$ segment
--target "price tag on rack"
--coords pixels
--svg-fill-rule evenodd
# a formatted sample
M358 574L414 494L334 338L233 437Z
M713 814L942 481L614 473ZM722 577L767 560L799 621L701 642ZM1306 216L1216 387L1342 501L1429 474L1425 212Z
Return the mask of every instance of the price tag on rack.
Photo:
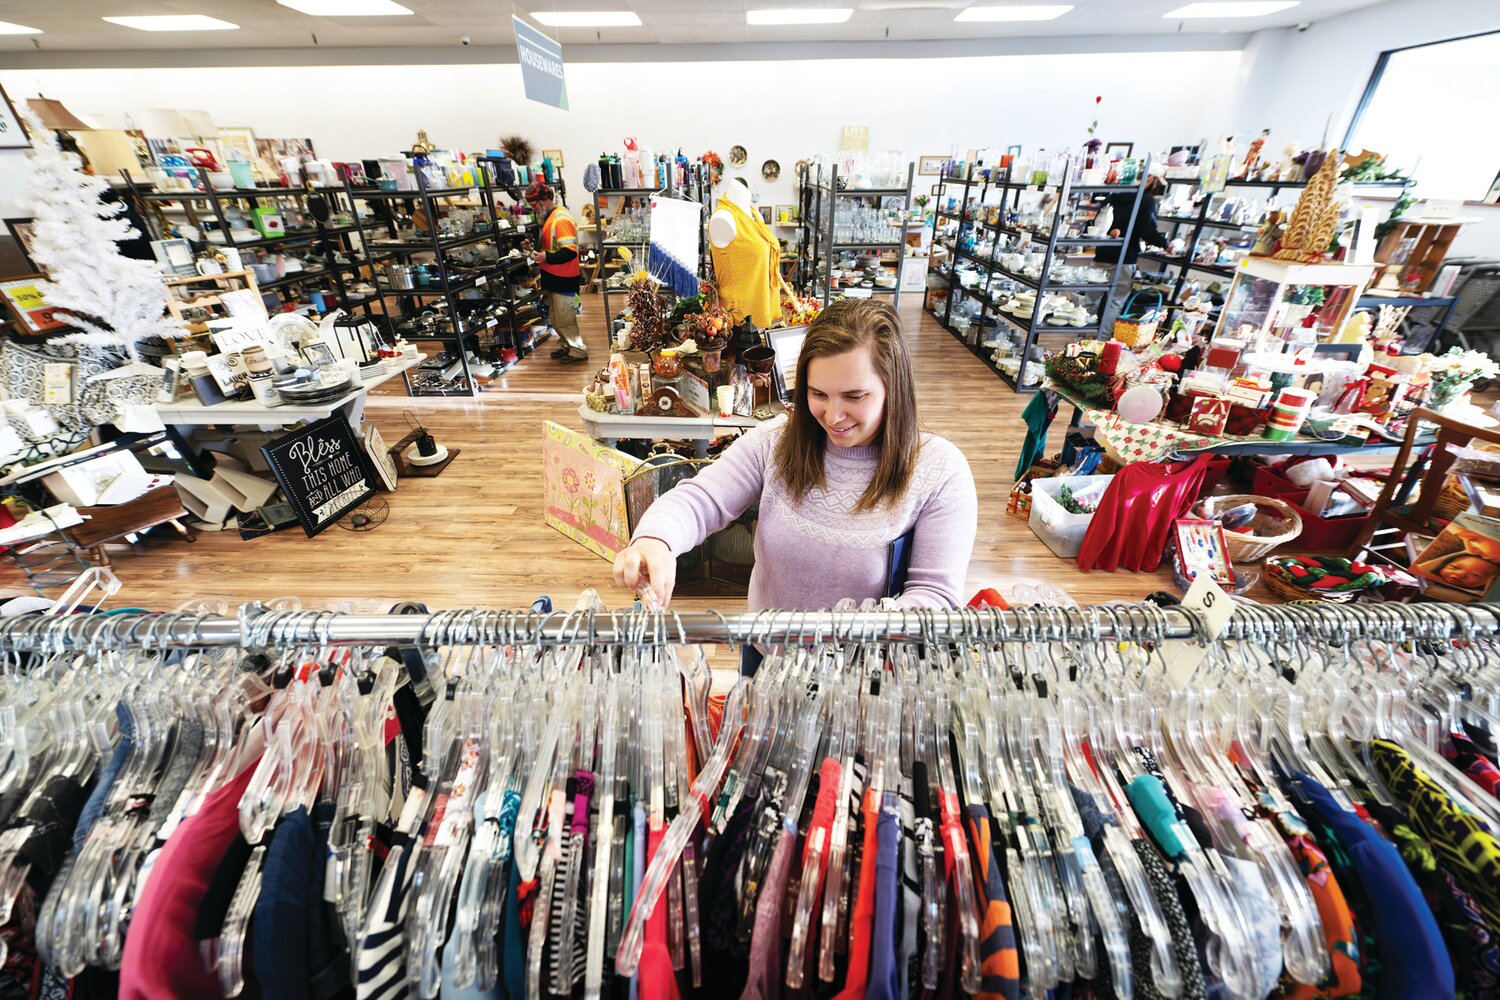
M476 281L476 287L481 287L485 286L488 282L488 275L481 275Z
M1208 636L1182 640L1167 640L1161 652L1166 667L1168 684L1175 689L1185 687L1200 663L1208 654L1210 643L1217 639L1233 614L1233 600L1207 573L1200 573L1195 579L1183 599L1182 607L1198 612L1208 632Z

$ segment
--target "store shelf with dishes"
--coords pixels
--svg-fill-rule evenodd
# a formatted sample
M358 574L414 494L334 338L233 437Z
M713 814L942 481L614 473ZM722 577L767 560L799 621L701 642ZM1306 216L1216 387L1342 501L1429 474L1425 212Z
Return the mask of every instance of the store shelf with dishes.
M216 189L211 186L209 170L198 168L202 190L162 191L142 188L128 170L122 171L127 193L135 203L151 240L170 239L176 228L166 215L181 216L201 237L192 241L194 250L287 251L277 256L297 255L301 269L282 273L283 262L273 270L278 276L256 286L259 291L274 294L279 307L307 313L315 308L314 297L300 294L307 284L331 284L338 303L347 309L356 307L377 323L388 322L379 296L355 295L351 288L363 282L375 282L373 266L387 257L370 249L361 236L358 246L349 238L361 234L357 211L352 203L339 201L345 189L304 184L246 188ZM235 238L235 232L254 232L249 214L266 207L284 219L301 217L312 223L293 232L242 239ZM253 269L265 267L243 259L241 265ZM349 223L328 224L338 218L352 219Z
M1132 194L1132 213L1144 195L1145 168L1134 185L1072 185L1073 163L1070 158L1065 165L1061 184L1025 184L1009 180L1008 170L970 167L963 176L939 177L938 210L952 224L952 243L941 237L949 229L934 217L934 242L949 252L951 260L971 262L980 276L980 289L964 286L957 278L958 265L947 273L935 272L951 289L938 321L1018 392L1034 391L1037 385L1023 385L1019 375L1039 338L1099 336L1107 305L1125 274L1121 263L1095 265L1108 273L1108 281L1070 281L1065 274L1054 279L1055 267L1065 267L1069 250L1123 246L1122 238L1090 235L1086 228L1095 221L1089 213L1095 199L1104 194ZM1033 311L1048 305L1048 295L1088 295L1072 307L1092 319L1079 325L1042 324L1002 309L990 288L996 277L1021 285L1031 298ZM1021 360L1014 375L982 351L991 350L970 341L969 332L997 326L1001 321L1024 334L1016 355ZM1039 225L1022 226L1000 221L1022 216L1025 195L1054 191L1051 208L1038 218ZM1001 262L1002 253L1017 253L1022 246L1042 255L1035 275L1024 274ZM981 305L977 316L962 316L968 328L960 330L954 303L968 297ZM1014 250L1001 250L1002 235L1021 242ZM957 200L960 211L940 208L950 197ZM972 231L976 253L962 246ZM950 196L949 185L959 188Z
M497 198L502 192L516 198L515 189L495 184L498 169L495 162L482 157L475 161L489 183L463 188L428 188L424 173L415 171L416 191L391 191L355 187L347 182L343 193L353 208L361 243L402 263L396 270L417 270L413 257L431 258L419 266L429 284L397 288L395 275L377 277L379 301L395 303L397 311L391 328L412 341L433 341L455 349L456 357L426 361L421 372L404 374L408 392L414 395L476 395L485 387L480 381L510 367L530 354L534 343L526 329L520 326L515 281L529 279L533 264L520 250L526 230L514 226L501 214ZM401 231L396 210L388 206L395 201L410 201L413 220L419 211L427 223L426 230L410 237ZM441 225L451 211L469 212L468 224L487 227L444 236ZM476 247L492 260L476 261L453 256L454 252ZM478 195L479 209L461 208L450 203L449 199ZM384 236L377 237L365 227L366 219L385 228ZM357 209L364 202L368 212Z
M1251 248L1272 203L1282 191L1295 191L1307 187L1305 180L1264 180L1230 179L1220 189L1210 192L1202 191L1203 181L1199 175L1163 178L1167 187L1199 188L1196 194L1188 195L1197 211L1192 214L1177 212L1157 215L1158 222L1170 227L1175 235L1183 236L1186 251L1176 255L1144 250L1139 256L1179 270L1176 279L1169 290L1163 292L1169 311L1181 310L1185 291L1194 271L1223 279L1233 278L1238 265ZM1217 196L1233 189L1265 193L1267 197L1257 222L1239 222L1210 217ZM1204 261L1199 258L1199 250L1206 235L1212 232L1240 234L1233 248L1239 256L1235 261L1225 263ZM1407 181L1352 182L1355 188L1363 191L1402 190L1408 185ZM1144 287L1146 282L1137 280L1136 287Z
M804 221L796 284L800 292L820 299L826 307L837 294L891 295L893 305L899 306L905 255L905 213L910 206L915 163L907 163L905 188L890 187L849 189L840 187L838 167L819 164L804 168L799 178L799 206ZM865 272L855 285L832 287L831 276L841 255L895 253L893 261L885 261L879 280L868 277L868 264L858 264ZM900 199L901 218L879 220L873 233L863 234L846 231L855 212L895 212L895 208L859 204L858 198ZM849 239L850 235L888 235L891 239Z

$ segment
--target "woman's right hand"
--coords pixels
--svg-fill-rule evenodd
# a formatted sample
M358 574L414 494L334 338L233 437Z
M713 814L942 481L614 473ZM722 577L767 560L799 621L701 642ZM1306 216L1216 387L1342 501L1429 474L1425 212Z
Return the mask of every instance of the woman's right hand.
M663 608L669 605L675 584L676 560L665 542L654 538L640 538L619 553L614 560L613 571L616 585L635 590L646 584L653 590Z

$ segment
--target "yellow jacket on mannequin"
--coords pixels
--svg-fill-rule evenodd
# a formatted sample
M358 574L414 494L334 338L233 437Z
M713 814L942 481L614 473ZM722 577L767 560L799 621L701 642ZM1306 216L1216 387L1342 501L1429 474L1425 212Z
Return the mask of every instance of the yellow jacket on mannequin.
M735 237L724 247L710 245L716 280L722 302L736 318L749 315L757 327L767 328L780 319L779 280L780 251L778 242L758 213L746 211L729 199L721 196L715 210L729 212L735 223Z

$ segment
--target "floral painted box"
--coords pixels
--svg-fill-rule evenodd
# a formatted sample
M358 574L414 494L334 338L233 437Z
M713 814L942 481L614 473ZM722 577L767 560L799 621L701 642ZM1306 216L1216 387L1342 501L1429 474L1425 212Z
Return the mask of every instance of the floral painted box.
M544 426L543 454L544 474L544 509L546 523L581 545L611 561L628 544L630 532L623 481L640 464L636 458L601 444L584 434L547 420Z

